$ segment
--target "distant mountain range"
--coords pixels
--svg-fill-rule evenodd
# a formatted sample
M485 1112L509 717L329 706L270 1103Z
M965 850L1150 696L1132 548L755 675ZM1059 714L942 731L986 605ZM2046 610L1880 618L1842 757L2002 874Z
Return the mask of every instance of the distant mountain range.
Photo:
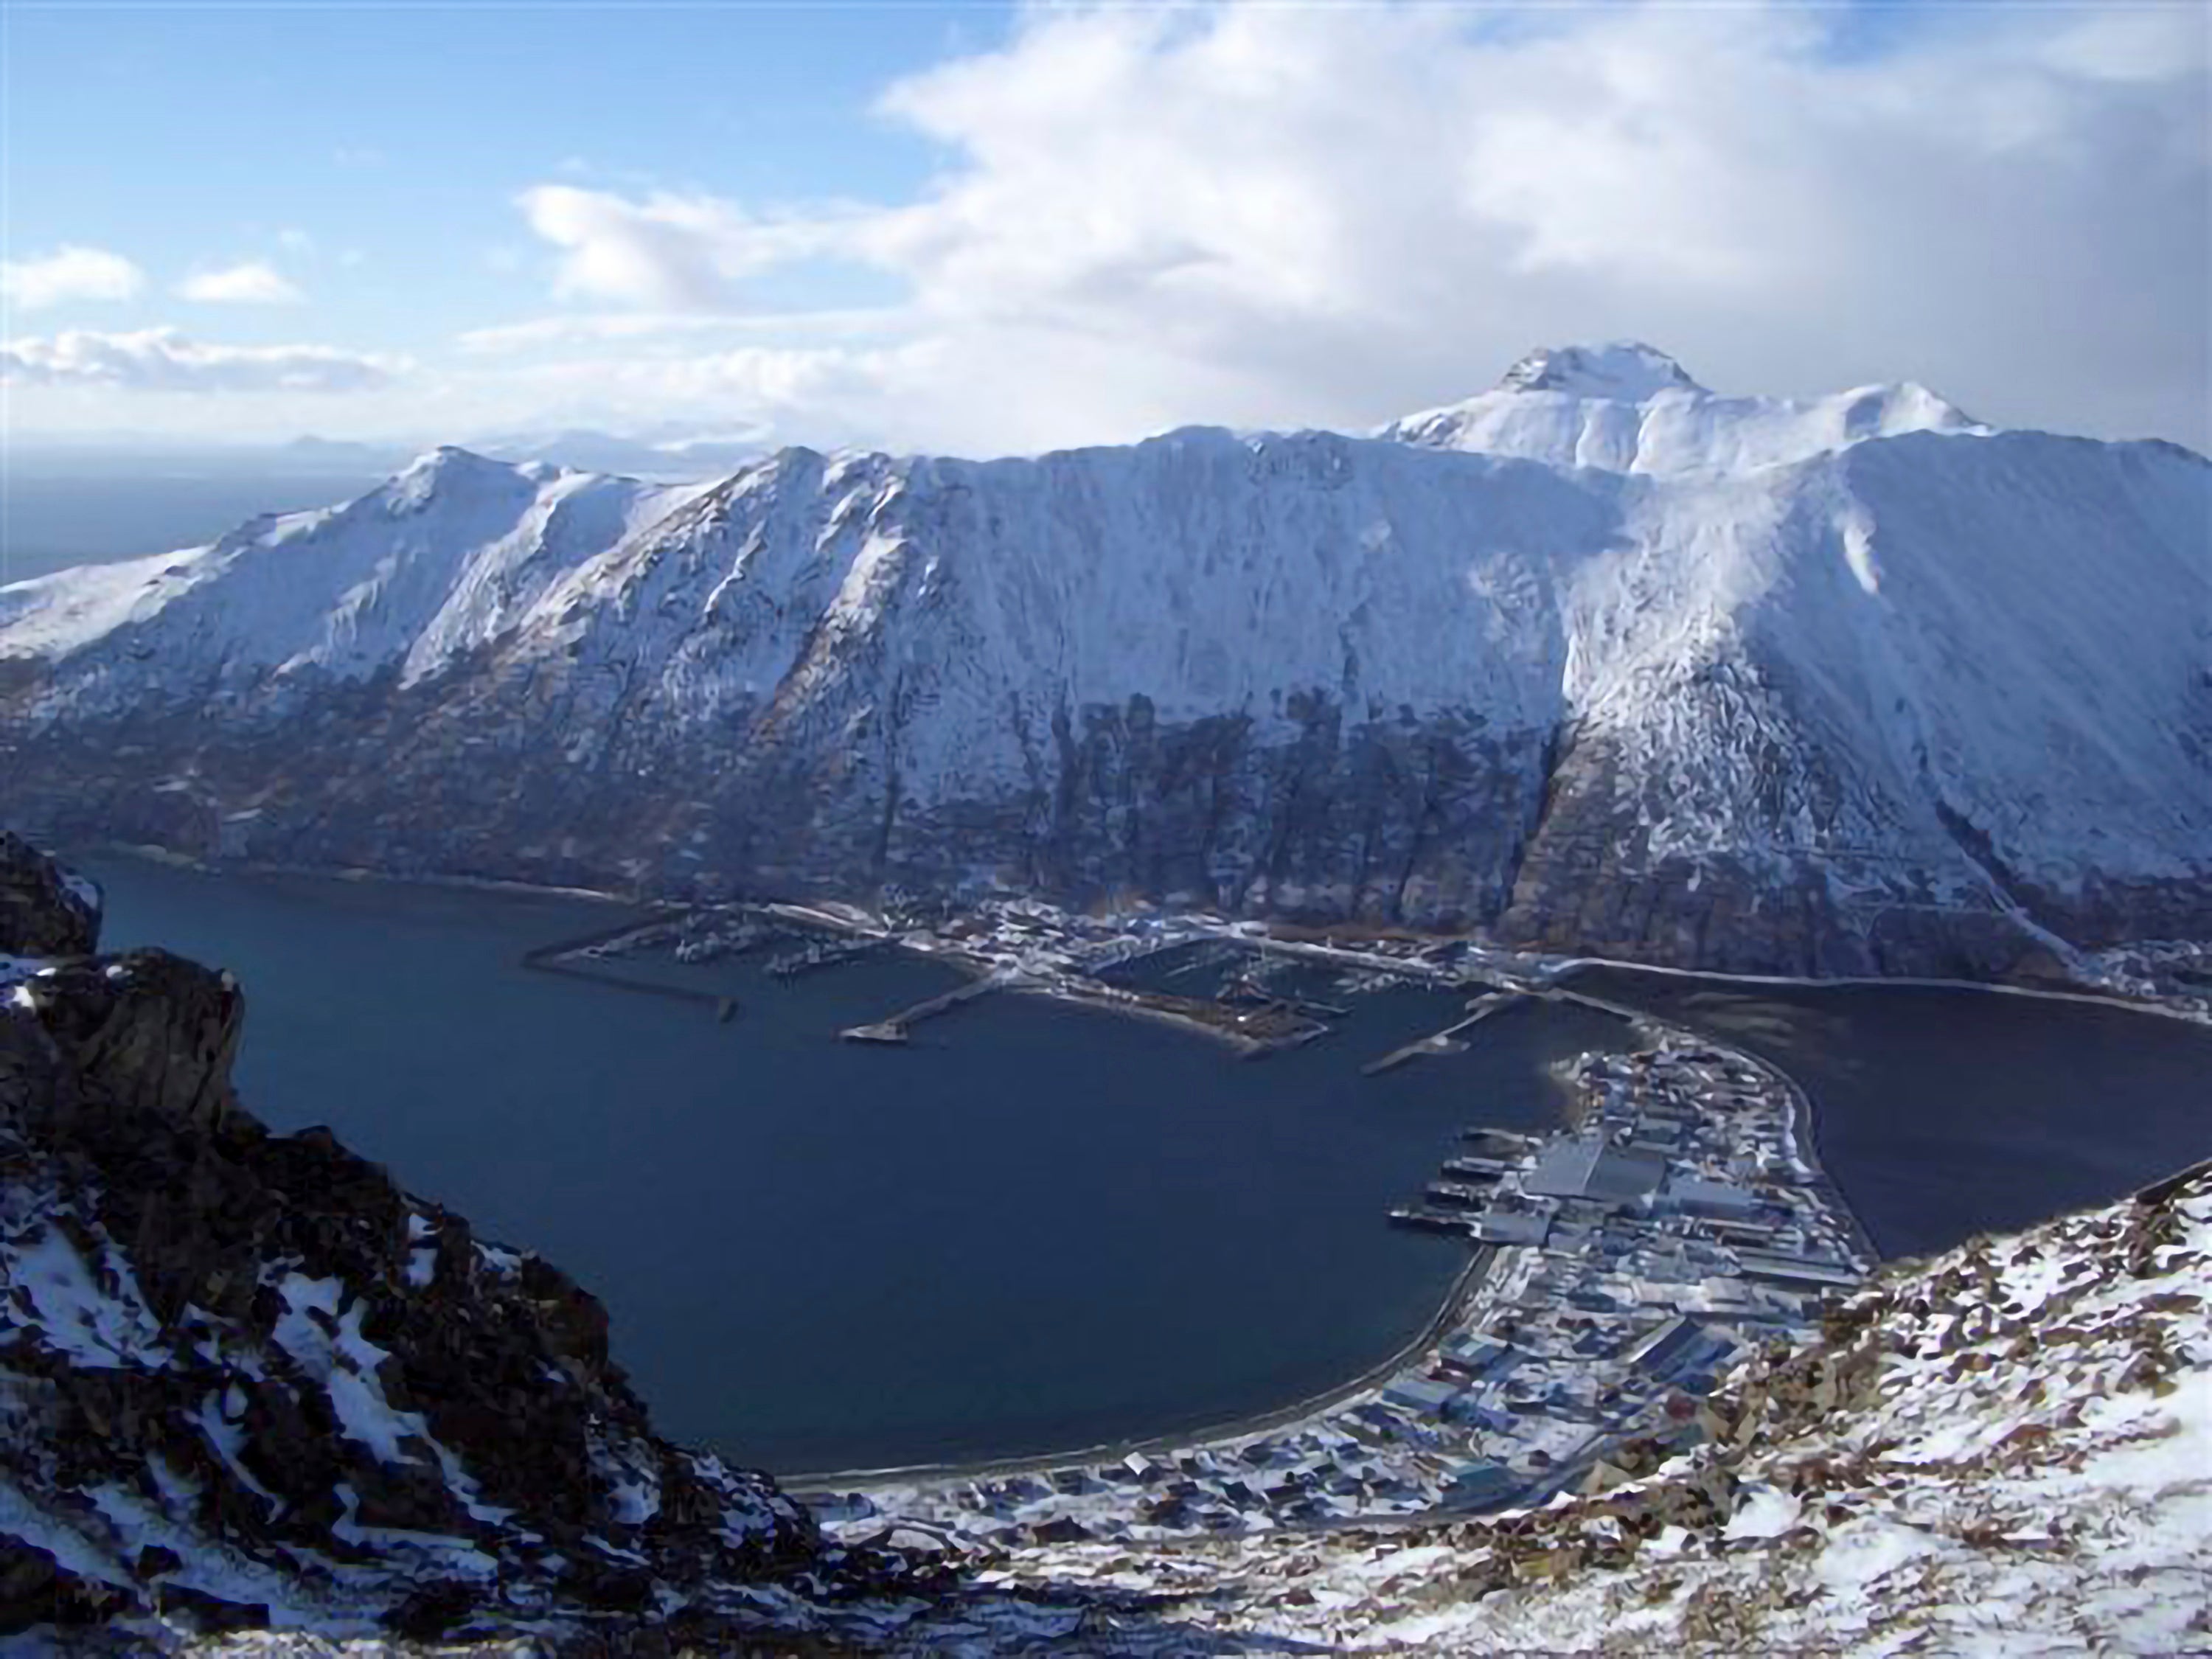
M2212 936L2212 462L2177 447L1993 430L1909 383L1800 402L1714 395L1649 346L1538 351L1491 392L1360 436L1183 429L1137 444L987 462L783 449L713 483L663 485L441 448L345 506L248 523L210 547L0 588L0 737L13 817L58 835L150 840L211 854L695 891L1035 889L1072 901L1152 900L1302 916L1482 927L1510 942L1725 968L2014 975L2124 938Z

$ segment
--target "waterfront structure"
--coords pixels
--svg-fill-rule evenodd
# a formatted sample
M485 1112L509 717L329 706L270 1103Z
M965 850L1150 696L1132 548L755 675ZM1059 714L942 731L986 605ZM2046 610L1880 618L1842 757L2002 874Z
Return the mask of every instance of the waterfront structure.
M1611 1205L1631 1205L1655 1192L1668 1173L1665 1158L1654 1152L1632 1151L1614 1146L1601 1133L1556 1142L1547 1147L1522 1182L1523 1190L1534 1195L1591 1200Z

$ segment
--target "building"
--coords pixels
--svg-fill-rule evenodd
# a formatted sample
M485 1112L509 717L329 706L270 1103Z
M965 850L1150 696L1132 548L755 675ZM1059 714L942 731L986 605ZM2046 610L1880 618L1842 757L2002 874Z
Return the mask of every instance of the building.
M1669 1206L1691 1213L1741 1221L1756 1213L1760 1200L1754 1194L1733 1183L1677 1174L1667 1179L1663 1198Z
M1443 1416L1462 1391L1457 1384L1414 1376L1395 1382L1383 1389L1383 1401L1430 1416Z
M1623 1361L1655 1376L1668 1377L1706 1366L1726 1352L1729 1345L1692 1317L1680 1315L1626 1346L1620 1354Z
M1456 1509L1480 1508L1503 1501L1518 1491L1523 1481L1506 1467L1496 1463L1466 1466L1452 1474L1440 1498L1443 1506Z
M1652 1153L1624 1150L1599 1135L1555 1139L1541 1152L1534 1168L1522 1177L1522 1190L1535 1195L1589 1200L1615 1206L1636 1203L1657 1190L1667 1172L1664 1159Z
M1453 1339L1443 1345L1440 1354L1446 1364L1479 1376L1508 1351L1505 1345L1473 1335L1463 1335Z

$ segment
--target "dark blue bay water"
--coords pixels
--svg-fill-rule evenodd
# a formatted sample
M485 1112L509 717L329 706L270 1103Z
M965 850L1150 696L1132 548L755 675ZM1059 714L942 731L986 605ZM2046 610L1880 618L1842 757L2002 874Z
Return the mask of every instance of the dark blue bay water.
M2212 1029L2112 1006L1932 986L1771 987L1607 968L1577 970L1570 987L1692 1025L1770 1059L1796 1077L1814 1103L1818 1138L1828 1170L1886 1256L1917 1255L1948 1247L1978 1231L2021 1227L2067 1209L2109 1201L2212 1153Z
M1474 1051L1362 1079L1359 1065L1455 1018L1457 999L1419 990L1361 997L1343 1028L1312 1047L1252 1063L1174 1027L1023 997L992 996L922 1027L904 1050L837 1043L837 1028L884 1014L951 982L942 966L883 956L778 985L750 962L698 970L690 981L735 993L744 1012L726 1026L702 1008L520 969L524 950L618 921L610 906L553 896L289 878L211 877L131 860L90 859L109 896L108 946L156 942L237 972L249 1000L240 1085L251 1108L280 1130L324 1122L412 1188L558 1263L610 1307L617 1352L669 1432L784 1473L1047 1451L1215 1423L1285 1404L1359 1373L1420 1328L1466 1260L1459 1247L1388 1227L1384 1212L1431 1178L1463 1125L1540 1127L1558 1109L1551 1061L1625 1039L1625 1026L1588 1010L1529 1006L1486 1021Z

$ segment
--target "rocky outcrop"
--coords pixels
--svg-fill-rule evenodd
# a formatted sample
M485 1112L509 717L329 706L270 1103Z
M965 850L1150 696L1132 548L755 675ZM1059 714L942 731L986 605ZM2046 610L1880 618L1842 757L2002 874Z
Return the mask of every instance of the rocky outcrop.
M44 957L76 956L89 952L95 947L99 922L98 894L91 884L74 876L19 836L0 829L0 955Z
M0 1004L0 1630L75 1620L130 1621L153 1612L202 1630L285 1621L327 1627L373 1624L417 1637L650 1619L711 1645L856 1627L932 1581L898 1556L833 1547L772 1480L661 1441L610 1352L607 1316L595 1301L540 1258L480 1240L463 1218L412 1197L323 1130L273 1136L238 1103L231 1080L244 998L229 977L157 951L35 968ZM18 859L27 875L3 910L15 940L92 945L70 894L40 860Z
M204 1133L219 1128L236 1100L230 1076L243 1025L244 1000L233 979L160 950L142 950L112 957L76 959L55 964L30 982L24 997L76 1074L106 1103Z

